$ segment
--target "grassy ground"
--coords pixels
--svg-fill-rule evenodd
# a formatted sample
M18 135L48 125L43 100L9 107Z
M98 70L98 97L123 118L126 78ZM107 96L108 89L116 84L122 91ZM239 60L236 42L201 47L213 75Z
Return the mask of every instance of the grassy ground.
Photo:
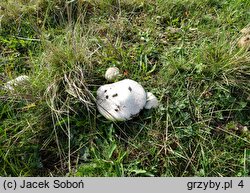
M57 0L52 1L48 0L1 0L0 5L0 82L2 86L7 81L25 73L30 77L30 83L18 87L12 92L0 90L0 176L248 176L250 171L250 52L237 47L237 42L241 35L240 30L248 25L250 20L250 2L246 0L153 0L149 1L139 0L75 0L71 1ZM149 91L155 94L161 103L157 109L142 112L139 116L130 121L114 123L106 120L96 110L94 99L97 88L106 82L103 77L106 69L111 66L117 66L123 74L123 78L130 78L139 82Z

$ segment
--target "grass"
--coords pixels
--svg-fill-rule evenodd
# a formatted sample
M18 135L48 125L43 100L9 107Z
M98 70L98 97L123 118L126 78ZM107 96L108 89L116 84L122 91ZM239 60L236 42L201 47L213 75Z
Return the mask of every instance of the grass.
M13 92L0 90L0 176L249 176L250 168L250 51L237 47L237 42L241 35L240 30L249 25L250 13L250 4L248 0L207 0L203 1L195 0L146 1L142 0L79 0L71 1L57 0L53 1L45 0L36 1L24 0L16 2L12 0L5 0L0 2L0 51L0 85L24 73L30 77L29 83L15 88ZM107 82L104 78L105 69L111 66L117 66L123 74L120 79L130 78L139 82L149 91L155 94L161 103L157 109L142 111L138 117L126 122L110 122L99 114L95 106L96 89Z

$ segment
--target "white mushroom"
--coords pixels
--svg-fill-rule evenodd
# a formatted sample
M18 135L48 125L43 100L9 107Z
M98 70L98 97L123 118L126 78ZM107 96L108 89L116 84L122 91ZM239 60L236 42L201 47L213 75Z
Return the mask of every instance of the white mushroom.
M144 89L140 84L135 81L129 79L125 79L116 83L108 84L101 86L97 91L97 107L100 113L106 118L113 121L124 121L132 119L135 116L139 114L139 113L144 107L148 109L156 107L158 104L156 97L151 93L146 93Z
M150 92L147 92L147 100L144 108L147 109L155 108L158 107L158 101L156 97Z
M4 86L3 88L6 90L13 91L14 89L14 87L21 85L25 83L29 80L29 77L25 75L20 75L22 76L19 76L16 78L7 82Z
M239 31L243 34L250 34L250 26L248 27L246 27Z
M116 67L112 67L108 68L105 74L105 79L109 81L111 81L115 79L119 76L120 72L119 74L119 69Z
M140 84L135 81L128 79L124 79L124 80L116 82L116 83L104 85L100 87L97 91L97 107L100 113L105 117L110 120L117 121L123 121L131 119L139 113L144 107L146 103L146 93L144 89Z
M246 35L242 37L241 37L238 42L238 46L242 48L249 48L250 46L250 35Z

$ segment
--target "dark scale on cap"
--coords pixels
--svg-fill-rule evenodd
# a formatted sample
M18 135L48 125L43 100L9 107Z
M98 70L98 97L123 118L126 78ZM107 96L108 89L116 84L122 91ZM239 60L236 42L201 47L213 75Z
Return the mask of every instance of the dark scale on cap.
M129 86L128 88L131 93L132 89L132 88Z
M115 109L116 112L118 112L118 109Z
M118 96L117 92L116 94L112 95L112 97L117 97Z
M106 93L107 91L108 90L103 91Z
M106 99L110 98L108 97L110 96L106 95Z

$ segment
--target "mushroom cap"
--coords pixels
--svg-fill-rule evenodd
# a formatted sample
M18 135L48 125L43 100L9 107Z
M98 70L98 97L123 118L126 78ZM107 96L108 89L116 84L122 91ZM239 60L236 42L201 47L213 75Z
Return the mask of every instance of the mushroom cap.
M147 109L155 108L158 107L158 101L156 97L151 92L147 92L147 100L144 108Z
M246 35L242 37L241 37L238 42L238 46L242 48L249 48L250 46L250 35Z
M113 121L123 121L132 119L135 116L143 109L146 103L146 93L143 87L137 82L130 79L125 79L116 83L108 84L101 86L97 91L97 107L100 113L106 118Z
M4 85L4 89L6 90L13 91L15 86L21 85L27 83L29 79L29 77L25 75L20 75L22 76L19 76L14 79L9 81Z
M116 67L109 67L106 71L105 75L105 79L109 81L111 81L115 79L119 76L120 72L119 74L119 69Z
M246 27L239 31L243 34L249 34L250 32L250 26L248 27Z

